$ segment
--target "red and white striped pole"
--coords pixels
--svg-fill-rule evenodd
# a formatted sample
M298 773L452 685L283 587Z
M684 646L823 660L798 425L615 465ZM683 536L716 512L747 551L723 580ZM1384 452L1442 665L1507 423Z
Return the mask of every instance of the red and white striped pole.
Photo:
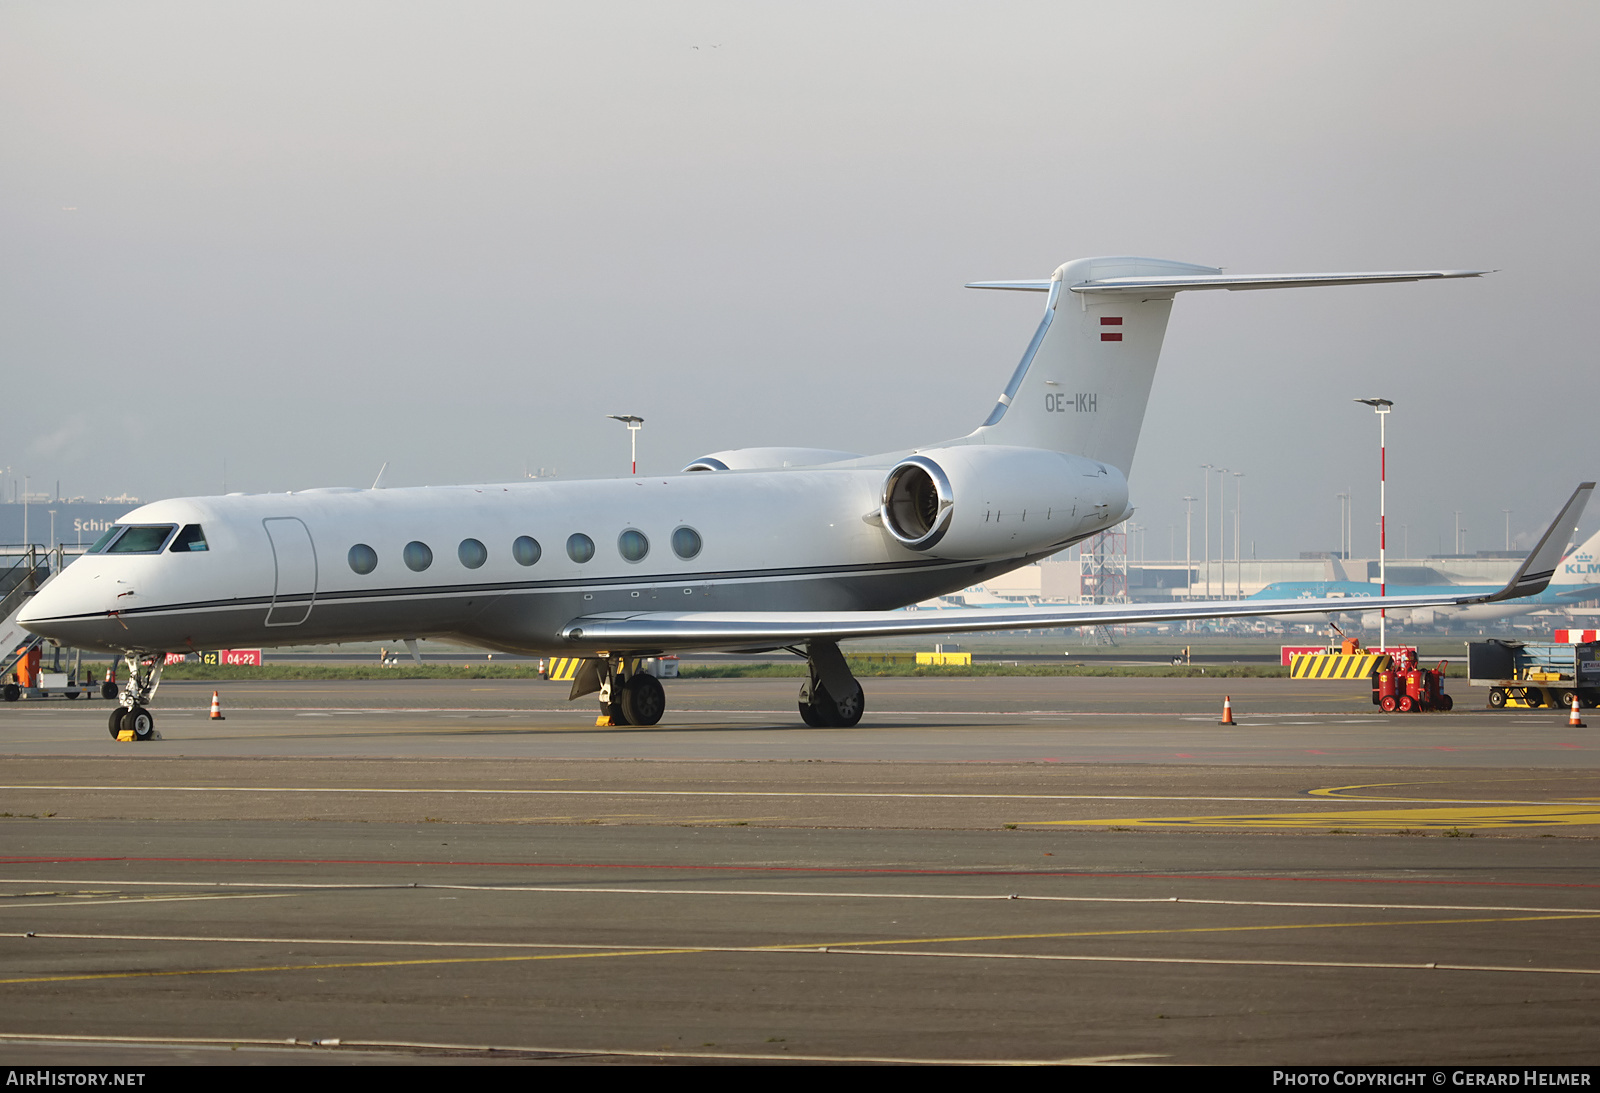
M628 429L630 433L630 474L637 475L637 432L641 428L644 419L636 415L607 415L612 419L622 422Z
M1386 418L1392 407L1392 401L1384 399L1358 399L1354 401L1372 406L1379 416L1380 426L1380 598L1386 596ZM1380 650L1386 649L1386 609L1380 608Z

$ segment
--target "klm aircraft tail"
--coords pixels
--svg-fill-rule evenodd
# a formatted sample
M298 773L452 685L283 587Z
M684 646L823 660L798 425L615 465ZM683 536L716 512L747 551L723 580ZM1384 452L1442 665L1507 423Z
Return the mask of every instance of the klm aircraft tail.
M1371 283L1479 276L1486 271L1425 271L1257 276L1228 275L1216 268L1153 258L1105 257L1074 260L1063 265L1047 280L973 283L967 287L1048 293L1045 315L1008 384L986 421L964 440L968 443L1005 445L1061 451L1109 463L1126 475L1131 467L1174 296L1179 291L1206 289L1238 290Z
M1576 587L1600 585L1600 531L1598 531L1563 558L1550 582L1551 588L1570 590Z

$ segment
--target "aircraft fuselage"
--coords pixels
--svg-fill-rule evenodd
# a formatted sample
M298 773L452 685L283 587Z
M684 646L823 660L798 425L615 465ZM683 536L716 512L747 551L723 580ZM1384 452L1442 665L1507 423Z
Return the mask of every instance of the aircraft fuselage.
M1084 537L1124 514L1127 487L1119 475L1080 478L1080 502L1053 517L1060 536L1048 548L1004 549L983 558L933 558L898 544L877 521L884 467L851 467L397 489L318 489L287 493L175 499L144 506L118 522L136 527L170 525L170 534L151 552L88 553L30 603L30 626L68 645L107 651L164 651L447 636L492 649L537 654L563 651L558 631L574 618L599 612L713 610L888 610L957 590ZM203 530L205 550L180 550L179 535L193 525Z

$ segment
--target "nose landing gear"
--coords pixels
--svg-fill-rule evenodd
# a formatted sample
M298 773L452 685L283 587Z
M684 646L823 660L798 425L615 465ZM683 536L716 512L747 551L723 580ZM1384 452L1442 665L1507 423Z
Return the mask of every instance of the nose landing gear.
M160 738L155 728L155 717L145 706L152 698L159 684L165 659L162 654L149 655L129 654L123 657L128 668L128 686L120 695L120 705L110 713L108 726L111 737L117 740L123 731L131 732L135 741L146 742Z

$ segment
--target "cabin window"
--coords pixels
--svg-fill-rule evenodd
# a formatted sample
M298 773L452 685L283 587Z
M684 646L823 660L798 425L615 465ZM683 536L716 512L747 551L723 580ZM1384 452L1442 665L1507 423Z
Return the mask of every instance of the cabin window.
M566 547L569 558L576 563L583 564L594 558L595 546L591 537L581 533L575 533L568 538Z
M512 544L512 554L515 561L522 566L531 566L539 561L542 553L541 547L537 540L529 536L520 536Z
M159 552L165 544L169 535L175 530L176 525L161 525L157 526L131 526L107 549L107 553L152 553Z
M374 549L366 544L355 544L348 553L348 562L350 567L355 573L364 575L373 572L377 566L378 558Z
M168 548L170 552L203 552L208 551L208 546L201 526L197 524L185 525L182 530L174 539L172 545Z
M112 525L101 535L89 549L88 553L94 554L102 552L113 538L123 530L123 525Z
M488 557L486 548L483 543L475 539L469 538L463 540L458 547L458 558L463 566L470 569L476 569L484 565Z
M431 549L425 544L419 541L412 541L403 548L403 559L408 568L416 572L426 571L432 563L433 557Z
M631 528L622 532L618 540L618 550L625 560L632 563L636 563L643 560L648 553L649 545L647 537L640 531Z
M674 530L671 540L674 553L680 558L686 560L693 559L700 553L703 544L700 534L695 530L687 526L681 526Z

